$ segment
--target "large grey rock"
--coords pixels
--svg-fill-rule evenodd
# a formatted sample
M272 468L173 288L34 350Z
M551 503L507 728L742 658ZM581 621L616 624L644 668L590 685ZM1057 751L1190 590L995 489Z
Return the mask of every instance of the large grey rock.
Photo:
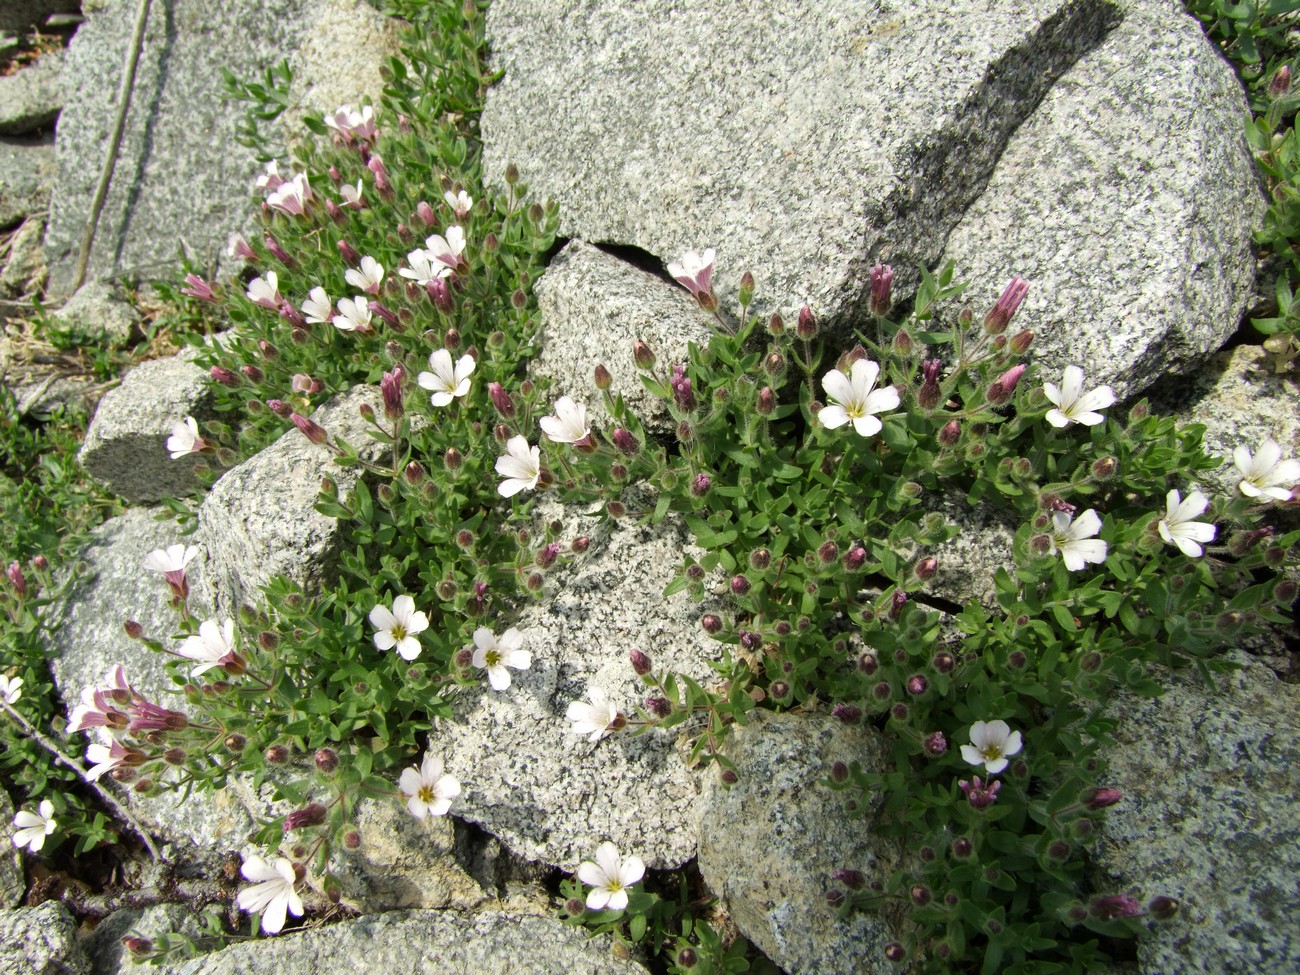
M23 897L26 887L22 864L22 851L10 844L7 848L0 849L0 908L9 908L19 903ZM0 787L0 824L12 825L16 811L6 791Z
M36 907L26 907L0 911L0 969L10 975L90 975L89 962L75 939L77 923L60 901L47 901Z
M1276 374L1271 367L1271 356L1259 345L1241 345L1210 357L1193 375L1159 384L1151 392L1152 409L1173 414L1180 423L1196 422L1206 426L1203 442L1208 453L1224 458L1224 466L1195 475L1203 492L1231 497L1237 494L1241 474L1232 462L1233 450L1243 445L1254 454L1266 438L1276 440L1282 448L1284 457L1300 457L1300 416L1295 407L1299 389L1295 374Z
M454 808L458 816L482 825L516 854L572 870L605 840L657 867L676 867L694 855L700 773L688 769L673 733L615 734L594 743L570 731L566 706L599 688L630 717L649 692L631 669L627 654L635 647L649 654L658 670L670 670L709 685L715 676L707 665L720 651L698 626L703 608L682 591L666 599L660 595L690 550L687 530L672 516L654 528L625 525L606 539L596 538L584 559L557 578L554 594L523 611L515 623L534 657L530 670L512 673L513 686L501 693L485 686L463 693L455 718L442 724L433 736L433 747L445 753L447 768L466 785Z
M1016 323L1035 330L1034 356L1051 373L1073 363L1084 366L1089 386L1108 382L1121 397L1142 389L1169 371L1192 371L1236 330L1255 283L1252 233L1260 224L1265 205L1241 128L1248 109L1239 80L1194 20L1169 0L1127 0L1125 21L1056 83L1031 118L1014 134L986 189L951 235L944 254L974 286L964 297L982 314L1014 273L1032 283ZM1178 65L1177 83L1171 83L1170 65Z
M1124 800L1106 813L1094 861L1107 886L1146 897L1163 893L1180 901L1180 913L1136 943L1142 975L1246 975L1286 975L1300 970L1300 889L1296 882L1300 869L1300 688L1278 682L1266 668L1237 653L1244 670L1215 676L1216 688L1206 686L1192 667L1162 678L1168 689L1156 701L1119 696L1108 710L1117 723L1106 748L1110 783L1126 794Z
M626 261L579 241L573 241L560 252L536 283L539 314L543 324L542 350L529 368L555 381L555 396L566 394L587 405L596 423L607 424L610 418L593 380L594 367L603 363L613 378L611 393L622 395L627 405L649 426L662 426L669 413L641 384L632 353L634 340L643 338L657 355L659 372L665 376L673 363L685 363L688 342L706 344L710 334L708 319L686 292L637 268Z
M174 425L189 415L201 419L208 415L211 396L210 381L205 371L182 356L143 362L126 374L119 386L102 397L79 453L80 463L91 476L118 495L130 501L151 501L186 495L197 487L195 469L204 459L196 453L173 459L165 445Z
M611 937L589 938L586 933L552 918L485 912L475 914L423 911L400 911L368 916L324 927L236 945L196 959L155 969L162 975L352 975L359 972L400 972L406 975L572 975L645 975L646 969L635 961L617 958Z
M158 933L175 931L193 938L201 937L202 932L197 921L198 915L186 904L158 904L144 908L127 908L117 910L102 920L81 944L90 961L94 975L138 975L141 971L121 942L121 938L131 935L147 938Z
M142 569L143 560L152 550L191 540L179 538L174 522L155 520L151 509L136 508L99 526L81 557L83 563L69 589L47 612L61 624L48 639L56 684L69 713L80 701L83 688L103 685L106 676L116 664L122 664L133 687L148 699L168 707L186 710L164 665L166 658L127 636L122 624L130 618L140 623L146 635L174 648L178 616L170 606L171 592L160 574ZM143 823L173 847L165 853L184 859L201 859L228 849L245 849L254 825L246 809L229 794L195 794L184 800L178 793L163 792L153 798L143 798L130 790L121 792ZM196 559L187 569L192 591L202 575L202 559ZM190 607L203 618L200 608Z
M42 24L46 17L52 14L77 12L81 0L6 0L0 11L0 30L22 30Z
M0 135L9 136L27 134L51 125L57 117L62 106L62 92L60 78L64 57L62 49L47 53L11 75L0 77Z
M13 224L30 215L43 211L49 203L55 170L55 153L53 136L47 135L32 139L0 138L0 228Z
M865 769L884 770L888 765L887 748L875 729L851 727L826 715L755 712L749 724L734 730L726 750L740 777L733 787L711 778L702 800L699 865L703 879L723 899L740 931L789 975L882 973L896 970L884 957L884 947L895 939L888 920L877 913L857 912L841 918L826 901L835 868L861 869L868 878L886 881L897 862L897 852L871 836L869 814L847 810L844 799L829 791L824 784L834 760L859 761Z
M228 616L243 603L257 604L261 588L280 574L313 591L337 576L337 567L332 564L340 539L337 521L314 510L324 476L334 479L342 498L351 493L360 475L358 467L338 467L330 448L311 442L292 426L280 439L225 474L214 484L199 511L199 537L209 559L201 598ZM368 436L369 425L358 414L363 403L382 413L382 401L378 388L362 386L341 394L319 408L311 417L332 436L340 436L372 460L382 448Z
M255 79L290 52L315 52L328 59L321 63L296 60L299 83L316 87L330 102L315 103L310 86L291 93L292 102L327 112L375 87L377 66L393 49L374 40L382 35L380 14L359 0L241 0L213 5L200 0L177 0L153 7L137 73L124 138L91 259L90 276L131 269L136 275L161 277L174 264L182 241L199 254L217 253L229 233L245 224L258 165L251 152L235 142L235 126L243 110L222 100L222 70L227 68L241 79ZM58 174L47 241L53 291L61 295L70 288L82 226L103 162L103 152L115 115L115 101L124 50L133 25L135 4L118 2L90 13L69 47L64 81L69 97L58 127ZM350 28L356 41L344 58L337 37Z
M488 14L494 66L505 76L489 93L482 121L487 179L500 185L507 163L516 163L535 196L559 201L562 236L637 246L665 261L710 246L719 251L715 284L732 296L743 271L754 272L765 311L794 312L807 300L815 311L843 317L867 297L866 267L878 257L893 261L900 275L937 259L948 231L983 187L1007 140L1059 75L1102 38L1118 11L1108 0L977 0L815 5L791 0L703 0L697 3L498 0Z

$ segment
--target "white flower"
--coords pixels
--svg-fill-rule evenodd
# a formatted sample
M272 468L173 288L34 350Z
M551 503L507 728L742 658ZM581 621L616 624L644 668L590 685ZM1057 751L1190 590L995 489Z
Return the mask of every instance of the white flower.
M1192 491L1185 500L1180 500L1179 490L1172 490L1167 493L1166 506L1166 516L1157 522L1158 533L1165 542L1177 545L1184 554L1190 557L1200 557L1203 553L1202 544L1214 540L1217 528L1212 524L1192 520L1204 513L1209 504L1209 499L1199 491Z
M443 775L443 760L426 753L420 768L409 768L403 771L399 780L400 791L407 797L407 809L418 819L423 819L426 815L443 816L449 809L453 799L461 793L460 783L452 775Z
M406 594L395 597L391 613L382 603L373 607L369 615L370 622L378 629L373 638L375 645L382 652L396 647L398 654L405 660L410 661L418 657L423 649L415 635L429 628L428 616L421 611L416 611L413 598Z
M281 183L267 196L267 203L270 207L293 216L302 215L313 196L305 173L298 173L291 180Z
M447 277L452 273L452 268L440 262L434 260L428 251L420 249L409 252L407 256L409 268L399 268L398 274L414 281L421 286L427 286L430 281Z
M587 422L585 406L566 396L562 396L555 403L555 414L540 418L539 424L550 440L562 443L575 443L589 436L590 428Z
M360 209L364 207L363 186L362 180L359 178L355 186L348 183L344 183L340 185L339 189L344 201L344 206L356 209Z
M579 701L570 702L567 709L566 716L573 724L571 732L590 736L588 740L595 742L609 733L621 727L625 720L617 708L599 688L593 688L589 694L591 702Z
M356 111L352 110L351 106L345 104L337 109L333 115L325 116L323 120L327 126L339 132L346 140L352 138L367 141L372 140L376 133L372 107L367 105Z
M201 451L208 445L199 435L197 423L193 417L187 415L183 421L179 421L173 426L171 434L166 443L171 459L178 459L191 453L196 453Z
M90 781L96 781L104 774L120 766L128 755L128 749L113 737L107 727L100 726L95 729L101 740L88 746L85 757L92 766L85 774Z
M829 371L821 382L833 405L824 406L817 415L821 424L829 429L835 429L852 420L856 432L863 437L873 436L882 429L882 423L874 414L896 408L901 404L898 393L891 385L873 391L881 366L868 359L859 359L853 363L849 376L836 369Z
M520 649L524 636L512 626L498 639L492 631L485 627L479 627L473 634L475 648L472 657L473 666L487 670L490 686L496 691L508 689L512 681L507 667L519 670L527 670L531 664L531 652Z
M373 294L377 294L386 270L374 258L367 255L361 258L359 269L348 269L345 273L345 279L347 283L360 290Z
M507 453L496 460L495 470L506 479L498 487L499 493L504 497L511 497L523 490L530 490L535 487L540 476L540 448L535 446L531 447L523 436L515 436L506 443Z
M261 914L261 928L265 933L276 934L281 930L286 920L286 911L299 918L304 912L302 901L295 890L296 877L292 861L280 856L272 863L259 856L250 856L243 864L241 872L246 880L253 882L253 886L244 889L237 895L237 905L242 911Z
M273 191L283 184L284 180L278 170L278 161L272 160L265 165L264 172L256 178L256 187L267 192Z
M452 270L458 268L465 246L464 229L457 224L447 228L445 239L442 235L432 235L426 238L426 251L430 260L442 263Z
M445 349L438 349L431 354L428 361L431 372L421 372L416 379L422 388L432 391L432 406L439 407L449 405L454 398L463 397L468 393L470 386L470 377L475 370L476 362L472 356L466 355L462 357L453 365L450 352Z
M194 546L185 546L181 544L175 544L166 548L152 551L145 558L142 564L145 569L162 573L168 577L176 573L183 574L187 566L198 555L198 548Z
M1281 446L1275 441L1269 438L1261 445L1257 454L1253 456L1247 447L1239 446L1234 451L1234 463L1244 478L1238 485L1241 493L1251 498L1265 496L1280 501L1290 500L1292 489L1300 480L1300 460L1281 460Z
M711 279L716 256L714 248L708 248L701 254L694 251L689 251L683 255L680 262L670 262L667 267L669 274L695 296L712 294Z
M1049 535L1052 555L1060 553L1068 571L1077 571L1083 569L1086 563L1103 563L1107 555L1107 543L1094 538L1101 530L1101 521L1094 509L1088 509L1072 522L1070 514L1060 511L1052 512L1053 530Z
M191 672L191 676L198 676L210 669L220 666L229 659L234 658L234 624L232 619L226 619L220 624L215 620L205 620L200 625L198 635L193 635L187 638L177 651L182 656L200 663Z
M1089 426L1104 422L1104 417L1097 410L1111 406L1117 398L1110 386L1105 385L1084 394L1083 389L1083 369L1072 365L1065 368L1062 387L1050 382L1044 383L1044 392L1055 408L1048 411L1045 418L1055 427L1064 428L1074 421Z
M265 277L257 277L250 282L246 291L247 297L257 304L278 311L282 300L278 290L278 277L275 271L267 271Z
M994 774L1003 771L1009 763L1007 756L1014 755L1020 752L1022 747L1022 737L1019 731L1013 732L1003 720L995 720L990 722L978 721L970 728L971 744L961 746L961 753L964 760L973 765L984 765L988 773Z
M330 322L333 312L333 303L323 287L316 286L309 293L308 299L304 301L302 308L306 321L312 324L325 324Z
M54 808L52 802L46 798L39 805L37 814L22 810L15 815L12 825L19 827L11 839L16 847L26 847L33 853L39 852L43 847L45 840L57 827L57 822L54 818Z
M595 861L584 861L578 866L577 877L581 882L594 888L588 894L586 901L587 908L593 910L609 909L622 910L628 905L628 896L626 888L640 881L646 872L644 862L636 856L622 858L614 844L607 841L599 846L596 852Z
M369 307L368 300L364 295L358 295L355 299L341 298L337 304L339 312L332 320L333 324L339 329L343 331L365 330L369 327L372 315Z
M0 699L11 705L21 698L21 688L24 682L23 678L19 676L11 678L4 675L0 675Z
M464 190L454 193L449 190L444 193L444 199L456 214L457 219L464 220L472 208L473 200Z

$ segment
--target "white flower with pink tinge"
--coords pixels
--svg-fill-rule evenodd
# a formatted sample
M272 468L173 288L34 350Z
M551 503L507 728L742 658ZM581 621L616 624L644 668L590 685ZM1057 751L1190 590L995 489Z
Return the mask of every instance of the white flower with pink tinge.
M373 295L377 295L386 270L372 256L362 256L358 269L348 269L345 273L345 279L347 283L358 289Z
M586 907L591 910L621 910L627 907L628 901L627 889L641 880L645 872L645 863L637 856L623 858L614 844L607 841L598 846L594 861L584 861L578 866L577 877L583 884L593 887L586 899Z
M716 256L715 248L708 248L701 254L695 251L689 251L684 254L679 262L670 262L667 267L669 274L695 296L712 294L711 280Z
M197 423L193 417L187 415L182 421L178 421L173 427L171 433L166 443L166 447L170 454L171 459L178 459L192 453L198 453L206 448L207 444L199 434Z
M505 478L497 488L502 497L511 497L523 490L531 490L535 487L540 477L540 448L529 444L523 436L515 436L508 441L506 454L498 457L495 463L495 471Z
M573 701L568 705L566 715L573 724L571 731L577 734L588 735L591 742L595 742L611 732L619 730L627 721L614 703L608 699L603 691L594 687L589 693L590 703L583 701Z
M559 443L577 443L590 435L590 427L587 420L585 406L566 396L562 396L555 402L554 414L540 418L539 426L551 441Z

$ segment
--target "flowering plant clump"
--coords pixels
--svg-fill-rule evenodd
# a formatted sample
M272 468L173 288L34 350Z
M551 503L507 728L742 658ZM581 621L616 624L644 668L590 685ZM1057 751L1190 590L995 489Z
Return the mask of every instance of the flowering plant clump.
M893 295L894 269L878 264L863 283L867 320L827 330L811 308L753 315L754 278L740 276L735 309L723 301L733 272L711 247L684 253L667 268L705 315L713 336L672 356L639 340L630 352L659 411L653 420L631 411L602 364L588 389L557 395L525 371L540 325L531 289L558 227L555 207L532 202L513 168L500 194L483 185L474 128L487 77L482 11L470 3L392 3L415 27L378 103L346 105L306 124L314 136L285 158L250 123L243 134L264 155L259 232L230 242L245 279L224 287L189 272L183 293L235 327L220 343L194 342L212 381L216 420L176 417L166 449L210 479L279 436L305 437L359 475L351 491L324 480L316 510L340 522L339 581L315 595L282 578L267 586L260 604L225 616L194 605L186 572L196 552L182 541L149 554L143 565L176 612L176 631L159 637L127 621L127 633L172 660L177 700L153 699L116 666L67 714L77 789L118 783L138 792L223 786L234 773L269 783L293 811L260 825L235 903L272 935L315 908L310 890L336 895L335 857L360 847L359 797L383 797L419 820L451 814L474 790L473 769L445 769L437 739L455 695L484 695L503 708L535 678L518 609L553 592L554 572L587 549L536 513L538 497L583 504L614 524L682 517L702 555L686 558L668 591L723 600L699 624L718 643L717 682L705 684L654 666L653 647L628 653L645 700L596 686L557 713L555 734L581 736L577 749L608 749L620 734L672 734L693 766L715 763L724 782L736 782L726 736L756 708L822 712L883 737L891 764L881 773L837 757L826 785L905 855L896 874L865 881L866 864L844 864L832 875L829 902L843 911L883 909L899 938L882 953L919 971L1087 971L1106 961L1098 936L1133 937L1138 918L1171 913L1163 893L1097 890L1082 869L1099 816L1124 797L1106 781L1103 703L1121 689L1156 694L1151 663L1213 668L1224 645L1284 620L1296 587L1282 577L1300 533L1281 533L1270 518L1300 474L1275 443L1241 445L1234 458L1242 480L1232 496L1211 496L1184 483L1218 464L1200 449L1200 429L1151 416L1147 403L1121 404L1086 362L1042 375L1027 358L1035 337L1017 317L1032 284L1015 276L979 323L950 267L927 273L909 304ZM749 963L744 938L725 939L686 876L669 883L607 841L561 885L566 920L643 944L675 972L744 971ZM962 528L948 513L979 504L1016 526L1009 563L988 568L989 592L953 598L946 545ZM121 808L96 831L76 824L79 797L55 795L16 824L29 851L64 831L84 850L135 825ZM33 709L48 690L39 648L4 661L0 707L32 737L53 718ZM321 424L316 408L359 383L378 386L380 406L363 408L369 443L349 443ZM27 552L7 570L6 610L20 633L49 586L48 568ZM263 86L231 84L265 118L282 99L288 69L276 69ZM184 501L171 504L185 526L195 517ZM46 787L26 772L29 798Z

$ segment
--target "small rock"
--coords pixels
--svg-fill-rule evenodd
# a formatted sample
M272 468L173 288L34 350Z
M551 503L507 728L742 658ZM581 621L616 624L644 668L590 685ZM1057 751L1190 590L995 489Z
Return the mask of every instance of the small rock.
M174 425L190 415L202 420L208 413L211 394L208 373L182 356L142 362L125 375L120 385L102 397L79 453L80 463L91 476L125 500L150 502L189 494L198 486L194 470L205 461L200 453L173 459L166 445Z
M55 168L54 143L53 133L49 133L34 139L0 139L0 227L11 225L30 215L43 211L48 206Z
M77 923L61 902L56 900L45 902L36 907L23 907L0 911L0 971L17 975L90 975L91 967L75 936Z
M89 340L102 342L110 347L121 347L127 343L136 327L139 317L134 308L124 300L114 287L106 283L90 281L69 298L55 316L64 327L77 330Z
M63 50L56 50L47 53L11 75L0 77L0 136L25 135L52 125L58 116L63 102L59 80L64 58Z
M0 293L12 296L26 295L40 290L46 278L43 250L44 221L36 217L28 217L14 233L9 242L9 255L0 274Z
M79 0L6 0L0 8L0 31L25 31L44 22L48 25L48 18L54 14L74 12L79 8Z

